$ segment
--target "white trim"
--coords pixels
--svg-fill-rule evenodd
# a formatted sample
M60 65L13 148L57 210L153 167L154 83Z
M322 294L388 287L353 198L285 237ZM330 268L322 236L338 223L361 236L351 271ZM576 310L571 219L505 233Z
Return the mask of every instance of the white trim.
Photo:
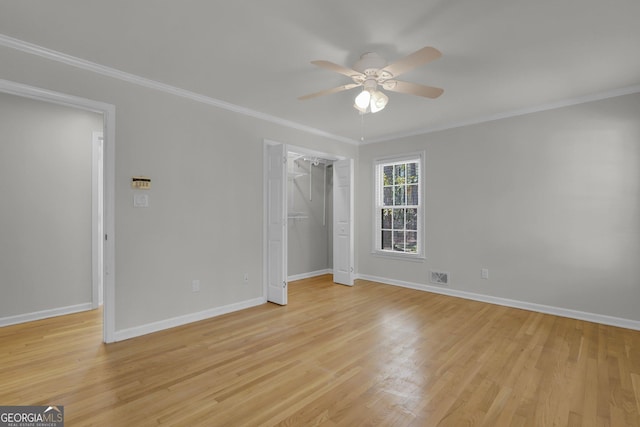
M85 70L144 87L160 91L192 100L198 102L255 118L279 125L341 142L358 145L358 141L353 139L337 135L315 128L264 113L207 96L119 70L47 48L15 38L0 34L0 45Z
M97 101L57 92L6 80L0 78L0 92L8 93L10 94L37 100L45 101L64 106L82 109L98 113L102 113L106 110L115 109L113 105Z
M262 277L263 290L262 297L266 301L268 293L268 264L269 260L268 255L268 235L267 231L268 225L268 179L267 172L268 168L267 155L267 147L270 145L277 144L277 142L265 139L263 141L263 163L262 167L263 183L263 222L262 226L263 236L263 242Z
M324 270L320 270L304 273L288 276L287 281L288 279L288 282L305 279L333 273L333 269L322 269Z
M92 134L92 163L91 167L92 173L92 188L91 192L92 202L92 300L93 308L97 308L104 304L104 269L103 265L104 255L103 256L104 232L103 214L104 206L104 176L103 145L103 131L94 131Z
M373 249L370 253L372 256L377 257L402 261L419 262L425 262L427 257L423 255L414 254L410 253L396 252L377 250Z
M357 145L383 142L476 124L569 106L640 92L640 84L557 101L460 121L456 121L406 132L401 132L361 141L327 132L322 130L253 110L200 94L125 72L76 57L2 34L0 34L0 45L34 55L82 69L145 87L169 93L203 103L270 122L276 124L341 142Z
M104 231L109 237L104 246L104 268L105 272L104 283L103 341L107 343L112 342L115 329L115 106L105 103L74 96L0 79L0 92L7 93L28 98L86 110L103 114L103 121L104 125L103 134L104 178Z
M360 274L357 278L385 284L440 294L509 307L516 308L563 317L603 324L635 330L640 330L640 321L586 312L564 308L492 296L457 290L450 288L403 281L387 278Z
M84 303L70 306L51 309L5 317L0 318L0 327L12 325L44 319L69 314L92 310L92 303Z
M163 320L147 324L117 331L114 337L116 342L172 328L195 322L201 321L222 315L260 305L266 303L266 299L262 297L252 299L224 306Z
M557 101L460 121L456 121L406 132L401 132L361 141L328 132L220 100L129 73L66 54L2 34L0 34L0 45L85 70L145 87L169 93L199 102L242 114L276 124L337 141L357 145L383 142L476 124L575 105L640 92L640 84Z
M330 162L334 162L338 160L343 160L347 158L341 155L332 154L325 152L311 149L304 147L295 146L287 144L288 149L288 153L293 153L305 156L319 158L319 159L326 160Z
M457 121L411 131L385 135L380 137L365 140L364 144L376 143L397 140L403 138L426 134L477 124L539 112L561 108L620 96L632 94L640 92L640 85L630 86L583 96L565 99L533 106L478 117L466 120Z

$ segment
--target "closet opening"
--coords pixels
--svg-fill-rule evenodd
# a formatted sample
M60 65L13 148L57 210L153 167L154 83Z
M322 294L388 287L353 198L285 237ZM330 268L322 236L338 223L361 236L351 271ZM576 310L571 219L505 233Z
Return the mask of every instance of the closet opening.
M295 151L287 151L287 231L288 249L287 253L288 281L303 279L333 272L333 166L334 159L319 155Z
M288 281L301 279L333 272L333 283L352 286L354 282L354 222L353 218L354 182L354 161L350 158L341 158L264 139L264 182L263 229L264 255L263 264L264 294L267 301L286 306Z

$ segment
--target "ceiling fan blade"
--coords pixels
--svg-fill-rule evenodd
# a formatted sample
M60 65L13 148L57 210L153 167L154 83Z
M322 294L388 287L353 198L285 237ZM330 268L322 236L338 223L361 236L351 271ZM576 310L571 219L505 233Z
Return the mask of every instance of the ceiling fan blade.
M390 91L421 96L429 98L436 98L440 96L444 91L443 89L434 87L427 86L419 84L401 81L393 80L389 80L382 85L383 88Z
M348 77L360 76L363 74L356 71L334 63L329 61L321 60L315 60L310 62L317 66L342 74Z
M431 61L437 59L442 55L440 51L432 47L425 47L389 65L384 67L382 71L386 71L395 77L396 77L412 69Z
M305 100L325 95L327 95L347 90L354 88L362 84L352 83L341 86L333 88L302 96L297 99L301 100Z

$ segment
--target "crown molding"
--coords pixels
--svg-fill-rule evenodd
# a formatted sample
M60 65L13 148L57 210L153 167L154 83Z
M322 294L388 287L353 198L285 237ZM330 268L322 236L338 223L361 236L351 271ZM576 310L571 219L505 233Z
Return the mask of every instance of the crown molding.
M227 102L194 92L106 66L83 59L2 34L0 34L0 46L6 47L41 57L77 68L92 72L123 81L140 86L160 91L233 112L255 118L275 124L337 141L355 145L360 144L356 140L331 133L295 122Z
M404 138L421 135L477 124L580 104L640 92L640 84L598 93L507 111L460 121L456 121L406 132L401 132L361 141L331 133L295 122L227 102L194 92L109 67L5 35L0 33L0 45L85 70L137 85L189 99L201 103L230 111L303 132L337 141L354 145L361 145L392 141Z
M472 125L535 113L606 99L640 92L640 85L635 85L578 97L561 100L530 107L502 112L490 115L473 118L468 120L451 122L440 125L418 129L413 131L396 133L366 140L359 144L369 144L392 141L408 137L421 135Z

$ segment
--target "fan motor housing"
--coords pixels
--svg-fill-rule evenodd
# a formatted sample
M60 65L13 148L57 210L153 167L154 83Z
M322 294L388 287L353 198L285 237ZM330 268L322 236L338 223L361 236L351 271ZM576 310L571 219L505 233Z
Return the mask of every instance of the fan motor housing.
M383 68L387 65L387 61L375 52L370 52L362 54L358 61L354 64L353 69L364 74L368 75L375 71L379 70Z

